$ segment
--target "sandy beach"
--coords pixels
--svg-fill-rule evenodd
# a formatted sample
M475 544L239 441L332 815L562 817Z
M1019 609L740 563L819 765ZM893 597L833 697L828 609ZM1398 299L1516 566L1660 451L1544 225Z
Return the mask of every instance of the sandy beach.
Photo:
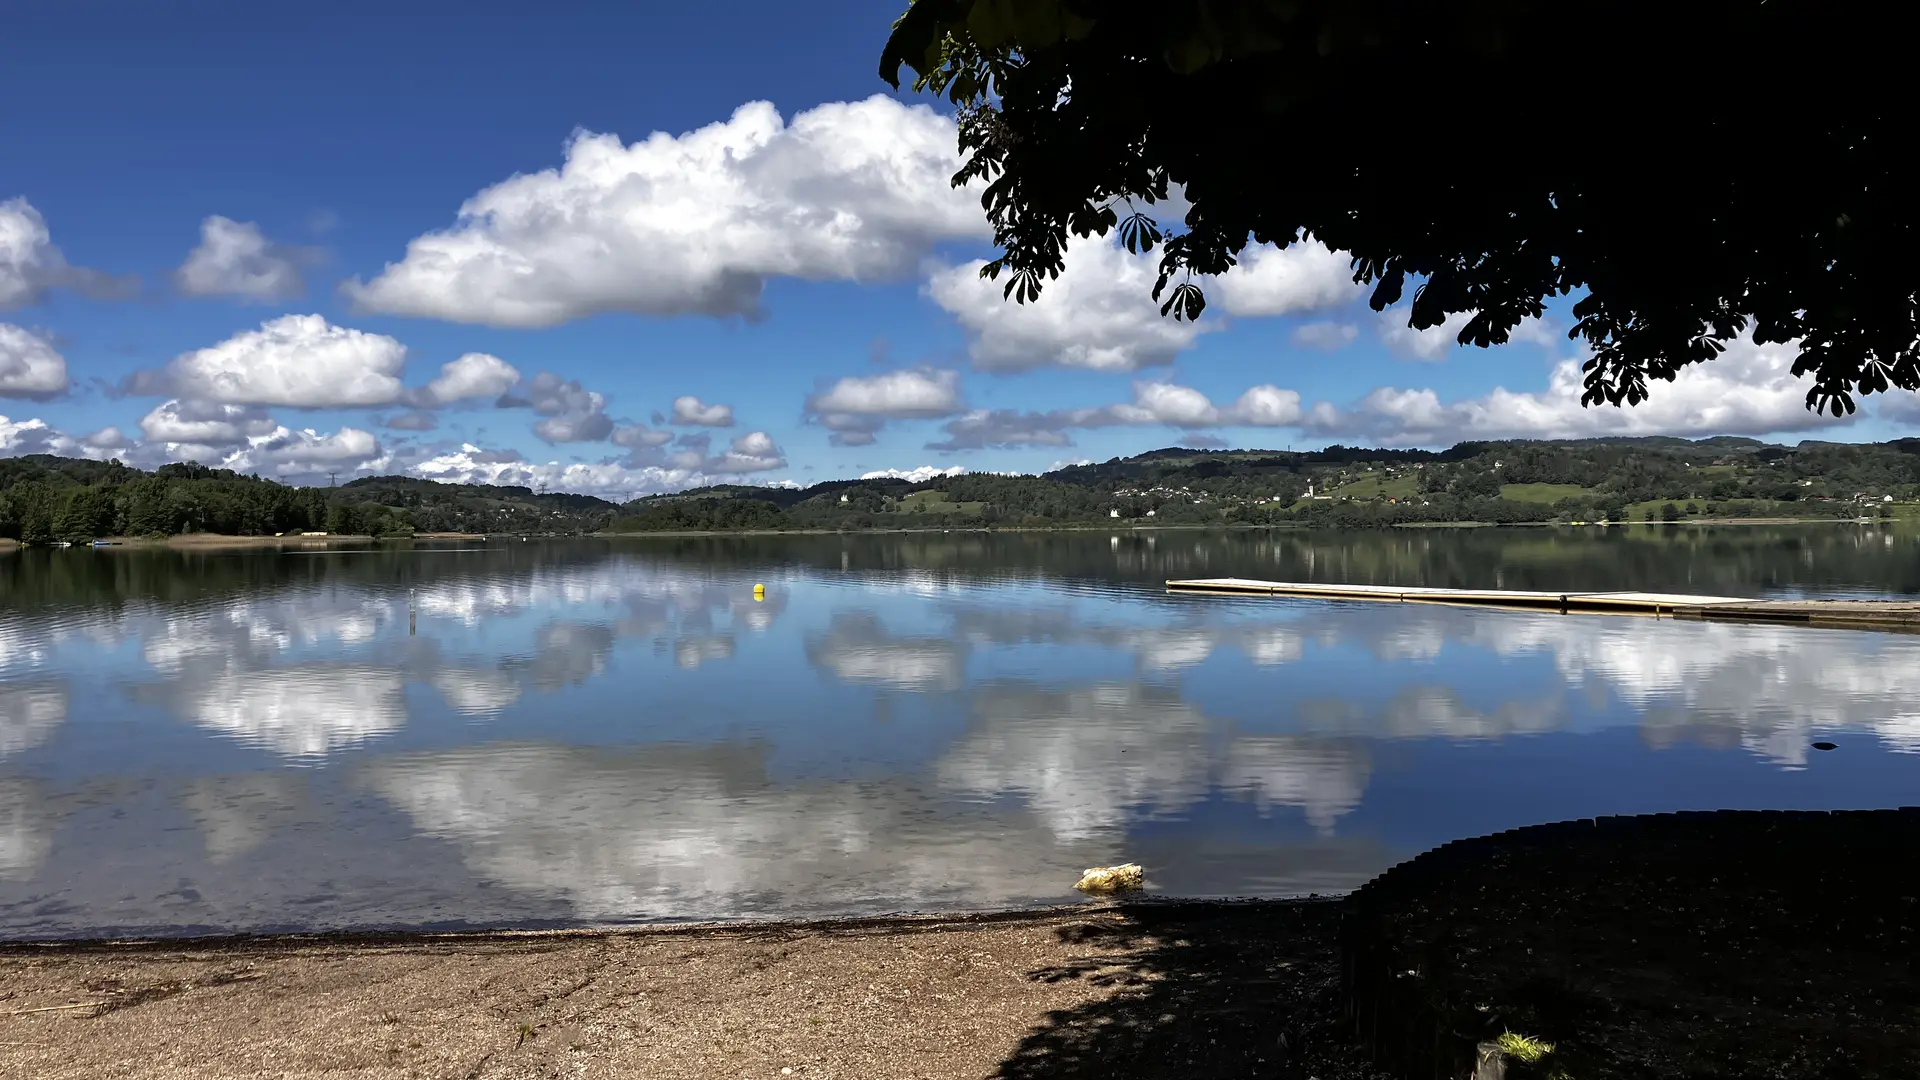
M201 1080L264 1076L292 1078L772 1077L860 1080L973 1077L1197 1077L1314 1075L1326 1080L1367 1075L1333 1031L1335 905L1300 903L1098 906L1023 914L617 932L256 938L177 943L0 945L0 1076Z

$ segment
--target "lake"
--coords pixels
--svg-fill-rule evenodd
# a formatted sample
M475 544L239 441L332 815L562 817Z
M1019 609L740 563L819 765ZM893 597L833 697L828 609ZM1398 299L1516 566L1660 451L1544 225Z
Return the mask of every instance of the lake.
M1166 896L1283 896L1346 891L1395 862L1450 839L1568 817L1691 809L1880 807L1920 802L1920 636L1421 606L1167 595L1166 577L1208 576L1560 590L1643 589L1759 596L1911 596L1920 592L1920 535L1876 524L1696 528L932 534L393 544L345 551L26 550L0 554L0 937L394 927L541 926L999 908L1070 901L1081 868L1137 860Z

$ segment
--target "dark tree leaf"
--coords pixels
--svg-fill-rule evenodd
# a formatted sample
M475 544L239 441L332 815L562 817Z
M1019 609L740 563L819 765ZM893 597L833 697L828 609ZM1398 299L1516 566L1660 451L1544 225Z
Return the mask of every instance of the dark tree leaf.
M1141 212L1136 212L1119 223L1120 240L1129 252L1138 254L1152 251L1162 238L1161 230L1154 219Z
M1175 319L1196 320L1204 310L1206 305L1204 294L1199 286L1191 282L1183 282L1176 286L1169 297L1161 306L1160 312L1164 317L1171 312Z
M883 78L912 66L919 85L960 107L961 182L980 182L1011 298L1027 302L1059 271L1068 237L1118 236L1130 252L1162 251L1153 297L1174 319L1198 318L1205 298L1181 277L1220 273L1250 241L1285 243L1306 234L1347 253L1376 310L1399 303L1414 280L1414 326L1469 312L1463 343L1494 346L1552 297L1578 294L1571 333L1591 350L1582 400L1627 406L1647 399L1650 382L1715 359L1743 332L1759 343L1796 343L1810 409L1848 416L1861 395L1920 389L1920 282L1908 263L1918 249L1915 97L1905 83L1907 32L1901 8L1855 0L1737 0L1678 6L1653 0L1571 0L1559 4L1429 0L912 0L880 58ZM1191 203L1186 232L1169 238L1140 213L1113 214L1116 201L1159 203L1176 182ZM1733 94L1713 57L1735 56L1745 69L1794 74L1747 81Z

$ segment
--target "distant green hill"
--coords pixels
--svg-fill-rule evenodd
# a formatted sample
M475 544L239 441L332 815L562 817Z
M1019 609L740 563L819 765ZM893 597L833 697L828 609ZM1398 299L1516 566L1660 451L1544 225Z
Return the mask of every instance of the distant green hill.
M43 543L58 540L81 541L110 536L159 536L199 533L264 536L299 530L398 537L418 532L584 533L602 529L617 515L617 504L596 497L569 493L536 493L524 487L446 484L404 476L367 477L336 488L298 487L190 463L165 465L150 473L116 463L36 455L0 460L0 537Z
M451 484L403 476L364 477L337 488L304 488L192 464L167 465L149 473L120 464L44 456L0 459L0 536L28 541L203 532L256 535L293 531L406 535L416 532L550 533L1043 527L1111 524L1271 525L1360 527L1453 522L1531 523L1774 517L1825 518L1904 514L1920 497L1920 439L1861 445L1811 441L1785 447L1732 436L1698 440L1646 437L1558 441L1481 441L1435 452L1332 446L1317 451L1217 450L1171 447L1030 476L966 474L913 483L893 478L834 480L803 488L721 485L615 503L588 494L534 492L526 487Z
M1112 523L1366 526L1474 521L1518 523L1672 520L1711 518L1842 518L1895 512L1920 497L1920 439L1880 444L1803 443L1786 447L1735 436L1695 440L1656 436L1553 441L1480 441L1436 452L1332 446L1317 451L1221 450L1169 447L1109 461L1062 467L1037 478L970 474L910 484L896 479L833 481L798 490L722 485L626 503L610 529L623 532L758 529L886 529L1095 525Z

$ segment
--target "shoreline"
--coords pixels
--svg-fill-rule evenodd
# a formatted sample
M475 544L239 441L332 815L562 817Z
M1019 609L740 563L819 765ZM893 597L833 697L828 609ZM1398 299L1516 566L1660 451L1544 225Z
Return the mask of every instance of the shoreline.
M212 1079L356 1075L494 1078L567 1075L832 1078L994 1076L1001 1080L1276 1075L1362 1080L1380 1075L1464 1075L1477 1060L1551 1057L1556 1072L1592 1080L1653 1076L1802 1075L1804 1062L1844 1061L1860 1080L1908 1080L1920 1066L1920 1032L1911 1024L1912 874L1884 857L1920 839L1920 807L1820 811L1717 810L1574 819L1452 841L1403 861L1340 897L1235 901L1132 896L1044 908L965 913L538 930L414 931L0 943L0 1076Z
M880 536L940 534L1137 533L1212 531L1280 531L1284 532L1373 531L1373 526L1347 528L1300 523L1134 524L1117 525L1089 523L1042 526L983 527L979 526L837 529L671 530L625 532L602 530L589 533L559 535L506 533L494 534L450 532L418 533L408 537L380 537L356 534L317 536L252 536L193 532L165 537L103 537L111 548L225 548L315 546L432 541L483 541L498 538L537 536L542 539L604 539L821 536ZM1538 522L1407 522L1378 527L1393 529L1461 529L1660 528L1664 527L1898 524L1896 519L1805 518L1697 518L1672 522L1572 523ZM15 540L0 537L0 552L23 550L28 547ZM91 548L91 544L75 543L72 548Z
M330 534L323 536L279 535L247 535L204 533L190 533L161 537L138 537L116 536L98 538L107 548L169 548L182 549L205 548L257 548L299 546L324 546L340 544L363 544L458 540L473 541L490 539L486 534L449 532L415 533L409 537L380 537L363 534ZM0 552L27 547L15 540L0 537ZM69 549L93 548L93 542L74 542Z
M672 530L621 532L603 530L579 535L599 539L624 539L658 537L686 538L690 537L875 536L974 533L978 534L1175 532L1212 531L1359 532L1380 529L1538 529L1680 527L1755 525L1894 524L1889 520L1861 520L1845 518L1696 519L1672 522L1574 523L1538 522L1411 522L1380 526L1341 527L1291 523L1262 524L1242 523L1141 525L1073 524L1068 525L995 527L967 526L884 529L836 529Z
M272 536L245 536L204 533L191 533L159 538L105 538L120 547L225 548L303 546L307 545L322 546L338 543L365 543L374 541L375 537L360 535L331 535L320 537L306 537L294 535Z
M1140 1060L1186 1063L1182 1076L1247 1075L1279 1061L1276 1023L1296 1041L1290 1054L1324 1080L1362 1080L1361 1050L1338 1033L1338 904L1312 901L1096 903L1024 912L574 931L203 939L197 942L0 944L0 1074L56 1080L135 1075L156 1080L239 1080L244 1077L419 1076L482 1080L555 1075L638 1076L693 1080L748 1076L822 1080L972 1076L1038 1078L1072 1074L1134 1076Z
M1338 904L1346 894L1313 897L1200 899L1147 895L1118 900L1090 899L1076 903L991 909L769 919L745 918L574 925L383 928L168 934L113 934L92 937L0 938L0 962L26 955L130 954L148 952L211 953L242 951L286 952L440 944L484 944L598 940L622 937L726 937L809 933L900 932L1030 922L1139 910L1244 910Z

